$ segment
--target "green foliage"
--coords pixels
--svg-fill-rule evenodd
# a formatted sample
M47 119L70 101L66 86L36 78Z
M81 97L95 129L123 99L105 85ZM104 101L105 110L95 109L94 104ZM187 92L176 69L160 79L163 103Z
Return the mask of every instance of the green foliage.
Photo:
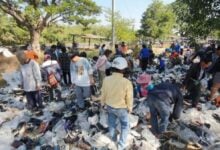
M15 21L10 17L6 15L1 12L0 13L0 20L1 24L0 29L0 44L7 45L11 45L25 43L29 38L29 37L28 33L24 30L18 27L17 26Z
M172 4L173 8L173 9L177 16L178 25L179 25L181 33L182 33L186 36L197 37L206 37L214 30L219 30L220 28L220 10L219 12L220 1L218 0L177 0Z
M133 28L134 28L134 20L125 18L122 17L119 12L115 12L114 17L115 27L115 31L116 41L121 41L132 42L136 40L135 32ZM110 9L109 9L105 11L106 15L106 20L111 24L112 20L112 13ZM107 37L110 39L111 37L111 26L110 24L108 27L109 29Z
M139 32L139 34L141 34L146 37L151 37L155 39L159 38L163 38L170 34L175 24L175 16L173 12L170 8L169 6L163 4L162 1L158 0L154 0L153 2L147 9L144 13L141 22L141 29Z
M19 27L29 32L30 37L32 45L35 45L39 50L39 38L43 30L47 27L59 21L70 23L82 24L86 30L88 28L89 24L97 22L92 16L100 13L100 7L96 5L96 3L90 0L49 0L22 0L18 0L14 1L8 0L9 1L0 0L0 9L5 13L10 15L16 22ZM54 40L54 37L51 37L50 41Z

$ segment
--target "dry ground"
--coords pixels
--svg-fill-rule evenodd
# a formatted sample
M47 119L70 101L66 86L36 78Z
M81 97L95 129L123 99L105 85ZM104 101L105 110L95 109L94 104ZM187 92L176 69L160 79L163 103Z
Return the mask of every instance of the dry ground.
M14 57L10 57L8 58L1 55L0 56L0 87L4 87L6 85L6 81L2 78L2 73L8 72L12 72L16 70L18 68L19 64L17 59L14 55Z

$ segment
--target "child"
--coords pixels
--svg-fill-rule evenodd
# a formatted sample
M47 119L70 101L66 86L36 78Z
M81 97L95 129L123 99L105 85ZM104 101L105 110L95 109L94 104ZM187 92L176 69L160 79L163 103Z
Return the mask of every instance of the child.
M142 74L138 77L136 81L138 84L138 85L137 89L140 96L141 97L146 97L148 93L147 88L147 87L151 80L151 76L145 73Z
M165 70L165 62L162 58L162 57L157 58L159 59L159 67L158 65L159 73L166 71Z

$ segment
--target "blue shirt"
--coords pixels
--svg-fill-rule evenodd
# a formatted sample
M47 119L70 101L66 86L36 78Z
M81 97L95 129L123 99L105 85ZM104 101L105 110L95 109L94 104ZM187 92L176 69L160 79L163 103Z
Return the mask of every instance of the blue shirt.
M145 58L149 58L150 54L150 50L148 48L145 48L141 49L140 53L140 57L141 59Z

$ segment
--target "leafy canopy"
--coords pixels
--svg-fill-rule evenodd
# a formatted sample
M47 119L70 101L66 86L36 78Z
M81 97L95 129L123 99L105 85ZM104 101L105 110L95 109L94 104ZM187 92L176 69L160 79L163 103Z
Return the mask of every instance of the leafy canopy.
M136 38L134 28L134 20L125 18L121 16L122 15L118 12L115 12L114 16L115 32L116 41L121 41L132 42L136 40ZM110 9L106 9L108 10L105 10L105 14L106 20L110 24L111 24L112 20L112 11ZM111 25L110 25L109 26L109 32L107 36L110 40L111 36Z
M100 12L100 8L93 1L89 0L12 0L0 0L0 9L1 9L6 13L11 15L16 21L20 27L25 28L23 27L30 29L36 29L43 30L43 28L53 23L58 21L71 22L75 21L77 23L88 24L88 21L94 22L94 18L91 18L92 15L97 14Z
M143 16L141 20L141 29L139 32L139 34L143 34L142 35L147 37L151 37L155 39L159 38L163 38L170 34L175 24L175 16L170 7L163 4L162 1L158 0L154 0L153 2L146 10L143 14Z
M177 17L177 22L180 28L181 33L186 36L201 37L205 37L207 36L215 30L220 30L220 1L218 0L176 0L172 5L174 11Z

